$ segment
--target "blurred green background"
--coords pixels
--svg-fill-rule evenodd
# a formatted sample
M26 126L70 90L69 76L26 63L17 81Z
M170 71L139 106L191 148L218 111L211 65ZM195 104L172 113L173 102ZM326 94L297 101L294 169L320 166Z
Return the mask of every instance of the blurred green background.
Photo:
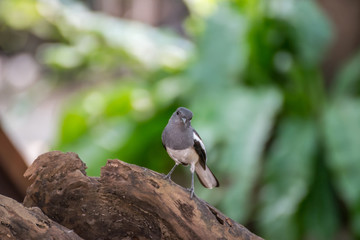
M36 82L28 84L13 99L2 90L2 98L11 101L5 112L16 118L49 97L61 100L61 110L51 120L54 133L50 139L51 149L77 152L88 167L88 175L98 176L107 159L118 159L166 174L174 164L161 145L161 133L173 111L183 105L194 112L192 124L202 137L208 151L208 164L220 181L221 188L206 190L196 181L195 191L197 195L214 205L227 215L266 239L360 239L360 47L339 69L333 70L331 80L324 72L324 62L331 44L337 33L321 7L315 1L267 0L238 1L232 0L185 0L184 18L179 28L153 26L91 10L92 2L29 0L0 0L0 53L4 58L25 52L38 66ZM188 168L178 167L173 180L186 188L191 184ZM15 64L13 72L21 77L22 67Z

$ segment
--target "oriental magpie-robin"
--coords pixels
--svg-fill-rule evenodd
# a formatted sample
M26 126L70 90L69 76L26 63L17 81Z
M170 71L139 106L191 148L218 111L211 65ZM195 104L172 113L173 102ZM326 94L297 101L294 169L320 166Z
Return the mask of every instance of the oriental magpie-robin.
M193 115L191 111L183 107L179 107L172 115L168 123L162 133L162 142L164 147L169 155L175 162L174 166L166 176L166 178L171 178L171 174L179 164L186 165L190 165L190 170L192 174L192 179L190 191L190 196L192 199L194 192L194 171L195 171L202 185L207 188L219 187L219 182L206 164L207 159L205 147L198 133L191 127L191 120Z

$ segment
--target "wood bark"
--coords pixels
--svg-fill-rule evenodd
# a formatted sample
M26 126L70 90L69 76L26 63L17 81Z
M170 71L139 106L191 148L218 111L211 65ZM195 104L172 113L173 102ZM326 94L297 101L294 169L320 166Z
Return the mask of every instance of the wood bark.
M70 230L53 221L43 214L38 207L27 208L13 199L0 195L0 240L37 239L53 239L76 240L82 239L77 234Z
M20 153L15 147L15 146L2 128L0 123L0 184L1 188L0 193L4 195L10 196L19 200L24 198L27 187L30 185L30 182L23 177L23 173L26 171L27 167L26 163ZM12 187L6 187L10 185Z
M164 179L164 175L145 168L123 162L119 160L108 160L107 164L101 170L101 178L86 177L85 166L76 153L64 153L56 151L44 154L38 157L25 173L25 177L34 178L34 183L29 187L23 204L28 207L37 206L49 217L67 228L72 229L80 236L86 239L245 239L250 240L261 239L241 225L232 220L210 205L197 197L190 199L189 192L172 181Z

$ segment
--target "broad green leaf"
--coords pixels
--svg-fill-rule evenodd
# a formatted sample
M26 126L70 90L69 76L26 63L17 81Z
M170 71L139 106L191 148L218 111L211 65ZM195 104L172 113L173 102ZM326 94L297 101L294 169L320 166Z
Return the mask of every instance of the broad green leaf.
M333 88L333 92L336 96L340 97L346 95L352 95L359 94L360 80L360 52L359 52L345 64L345 66L340 70L335 79Z
M228 86L235 82L240 73L245 66L247 59L247 48L245 43L246 21L236 11L224 6L218 8L213 15L206 20L206 25L205 32L201 35L197 41L198 45L197 54L195 58L196 61L194 65L190 67L189 73L189 77L200 85L196 86L200 89L216 89L220 87Z
M325 15L315 1L311 0L304 0L300 1L292 1L294 5L292 13L289 17L289 21L293 27L295 37L294 41L297 46L297 52L304 66L313 67L317 66L321 61L328 46L332 37L332 30L329 22Z
M360 141L360 101L351 99L343 99L334 102L327 107L325 114L324 124L325 140L328 154L327 155L327 163L331 170L334 177L336 187L339 194L349 208L352 218L351 226L353 231L357 237L360 237L360 190L359 186L360 180L360 149L359 145Z
M61 142L71 142L75 140L81 136L87 129L88 128L88 124L86 116L83 115L78 112L74 111L70 111L63 115L61 124L60 139Z
M269 239L288 240L297 239L300 233L296 221L296 213L301 202L308 193L314 168L314 163L316 148L316 140L317 136L315 127L313 121L299 118L285 118L280 124L275 134L276 137L272 145L264 167L264 185L261 191L260 198L259 225L264 237Z
M229 90L224 94L210 96L202 100L213 102L205 108L200 105L193 106L194 111L201 116L196 120L194 115L194 125L202 136L209 152L208 156L209 166L216 172L224 173L222 188L225 188L227 192L226 196L218 200L219 207L229 216L239 221L244 221L248 216L251 205L251 191L254 185L260 169L260 158L266 142L269 137L270 131L273 126L274 119L281 105L282 100L278 91L274 89L253 90L242 88ZM216 154L213 149L217 147L217 143L223 146L220 153ZM217 199L219 194L214 192L214 198ZM195 121L200 121L202 124L198 126Z
M331 185L331 176L327 167L321 154L318 154L316 166L314 168L315 174L312 181L309 194L301 205L298 211L301 221L300 225L303 227L304 232L303 234L305 239L312 239L323 240L334 239L334 236L338 233L340 224L340 217L335 198L334 192Z

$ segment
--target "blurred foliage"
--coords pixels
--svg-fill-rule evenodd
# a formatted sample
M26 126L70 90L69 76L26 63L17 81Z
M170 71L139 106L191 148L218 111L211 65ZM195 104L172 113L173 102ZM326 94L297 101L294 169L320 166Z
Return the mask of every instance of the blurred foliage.
M44 41L36 51L39 61L44 65L46 78L61 84L86 83L86 89L78 91L65 105L55 149L77 152L87 163L89 175L98 175L107 158L117 158L167 174L173 164L162 147L160 138L161 132L173 111L179 106L186 106L194 112L193 125L201 135L208 150L209 164L221 183L221 188L210 191L196 186L196 193L214 204L228 215L243 224L249 224L255 232L267 239L334 239L346 230L351 238L360 238L360 174L360 148L356 145L360 142L359 53L339 72L332 87L325 89L320 65L332 37L331 26L314 1L257 0L253 1L216 0L186 1L191 13L185 24L190 41L170 32L133 22L114 18L93 12L77 2L70 1L0 0L0 15L2 31L10 34L27 32ZM181 168L176 174L189 174Z

